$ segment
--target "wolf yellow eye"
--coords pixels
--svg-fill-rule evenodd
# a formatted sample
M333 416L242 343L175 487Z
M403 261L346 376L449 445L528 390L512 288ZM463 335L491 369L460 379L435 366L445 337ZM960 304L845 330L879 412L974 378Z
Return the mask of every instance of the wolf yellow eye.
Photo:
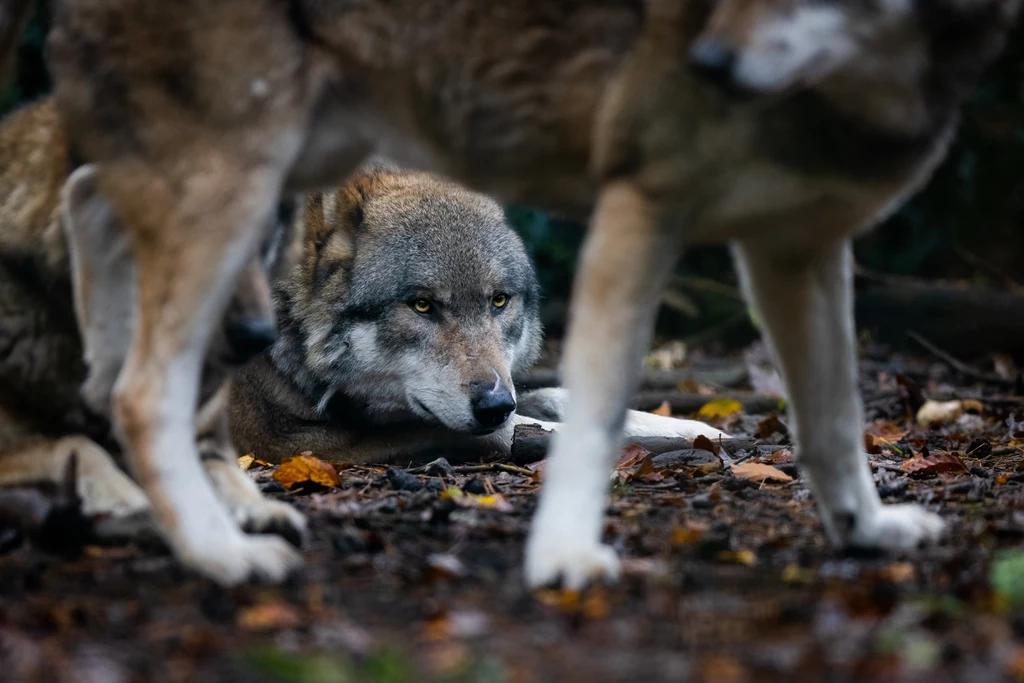
M491 303L494 307L500 309L506 306L508 302L509 298L506 294L497 294L492 297Z
M416 312L423 314L429 313L433 308L432 303L425 299L416 299L412 304L412 306Z

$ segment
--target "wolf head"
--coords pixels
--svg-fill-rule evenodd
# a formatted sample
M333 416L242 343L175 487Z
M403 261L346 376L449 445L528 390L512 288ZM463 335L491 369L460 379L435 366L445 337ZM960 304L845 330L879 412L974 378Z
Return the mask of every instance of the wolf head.
M751 95L770 95L815 86L832 75L846 71L865 72L881 69L904 71L916 81L924 82L935 62L958 58L957 51L971 51L974 61L985 63L996 49L1018 10L1019 0L712 0L710 19L690 49L690 65L705 78L733 92Z
M528 368L537 357L541 336L536 275L520 239L507 224L501 207L490 199L429 175L399 170L377 160L364 167L337 192L309 197L305 219L307 240L303 263L279 289L280 338L270 353L277 368L293 378L314 405L323 412L333 399L378 421L427 420L459 432L487 433L504 425L516 407L512 377Z

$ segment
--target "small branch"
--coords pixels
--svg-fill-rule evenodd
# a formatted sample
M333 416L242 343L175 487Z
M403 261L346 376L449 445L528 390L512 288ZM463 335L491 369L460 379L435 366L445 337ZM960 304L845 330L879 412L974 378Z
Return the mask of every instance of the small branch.
M488 472L505 472L520 476L531 477L534 475L534 471L527 468L509 464L501 463L488 463L490 464L455 466L452 469L455 474L468 474Z
M975 369L932 343L917 333L911 330L907 330L906 334L916 342L964 376L980 381L1005 386L1016 386L1016 381L1003 378L991 373L985 373Z

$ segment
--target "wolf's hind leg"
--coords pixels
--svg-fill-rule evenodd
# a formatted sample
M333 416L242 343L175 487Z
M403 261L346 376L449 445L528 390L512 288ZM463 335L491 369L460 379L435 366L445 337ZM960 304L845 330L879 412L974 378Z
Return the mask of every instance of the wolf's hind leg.
M849 241L841 241L795 258L755 244L739 244L733 249L744 292L763 322L766 337L786 384L798 458L818 504L822 522L833 544L882 548L910 548L938 537L944 527L940 518L916 505L883 506L875 487L863 446L863 410L858 391L852 284L852 258Z
M531 585L545 584L561 577L572 588L594 579L617 576L618 560L612 549L600 543L611 469L620 445L627 400L638 378L642 356L649 343L660 293L678 254L678 234L654 211L647 198L629 183L619 182L603 188L581 257L572 305L564 368L570 399L565 427L555 434L538 506L526 548L526 580Z
M82 397L90 409L101 415L110 416L113 386L127 356L131 335L134 300L135 273L128 238L113 215L112 206L97 190L95 165L90 164L77 168L66 181L61 194L62 226L68 243L74 296L74 308L82 340L88 374L81 390Z

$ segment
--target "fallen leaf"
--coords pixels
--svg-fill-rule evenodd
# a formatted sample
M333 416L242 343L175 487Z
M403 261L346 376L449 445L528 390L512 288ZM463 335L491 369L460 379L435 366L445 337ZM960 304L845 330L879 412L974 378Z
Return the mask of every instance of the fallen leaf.
M968 468L957 454L943 451L932 455L924 451L921 456L904 462L900 467L909 474L947 472L952 471L963 472L970 472Z
M651 414L667 417L671 417L672 413L671 404L667 401L663 401L661 405L653 410L650 411Z
M689 527L681 528L673 529L671 541L673 545L685 545L695 543L701 540L704 533L702 529Z
M296 486L312 483L327 487L337 487L340 482L338 474L334 467L328 463L314 456L304 453L284 462L273 474L273 479L281 483L287 490Z
M914 565L908 562L898 562L890 565L880 572L882 577L894 583L903 583L908 582L914 579L916 575L916 570Z
M783 464L789 464L795 462L795 457L791 450L783 448L765 457L764 460L769 463L774 465Z
M876 437L868 433L864 433L864 444L865 450L868 454L877 455L882 453L883 449L876 440Z
M458 507L490 510L494 510L505 513L513 511L513 506L500 494L482 495L468 494L456 487L449 487L440 494L441 500L452 500Z
M1003 473L996 476L994 482L998 485L1002 485L1006 484L1009 480L1011 475L1007 473Z
M301 623L301 618L297 609L286 602L280 601L273 601L252 606L239 611L237 621L240 628L247 631L263 631L298 627Z
M698 435L693 442L693 450L702 450L710 453L714 455L718 455L718 448L711 439L704 435Z
M810 584L814 582L816 575L815 570L801 567L797 564L793 563L786 566L782 573L782 580L787 583Z
M718 561L739 564L747 566L754 566L757 562L757 558L753 551L746 549L742 549L734 551L723 551L718 554Z
M251 453L243 456L239 457L237 462L239 466L243 471L247 471L252 465L255 461L255 455Z
M898 424L891 420L879 419L872 422L867 429L867 433L888 443L898 442L902 439L909 433L909 429L904 429Z
M748 462L743 464L735 465L730 468L734 476L759 482L767 480L771 480L783 482L788 482L792 481L792 477L785 473L770 465L759 463Z
M628 470L641 463L651 452L640 445L634 444L629 444L624 447L618 463L616 467L617 470Z
M703 405L699 410L697 414L697 418L712 419L727 417L742 410L742 404L734 399L724 398L713 400Z
M765 439L777 433L782 434L788 432L777 414L772 414L757 424L757 432L758 438Z

